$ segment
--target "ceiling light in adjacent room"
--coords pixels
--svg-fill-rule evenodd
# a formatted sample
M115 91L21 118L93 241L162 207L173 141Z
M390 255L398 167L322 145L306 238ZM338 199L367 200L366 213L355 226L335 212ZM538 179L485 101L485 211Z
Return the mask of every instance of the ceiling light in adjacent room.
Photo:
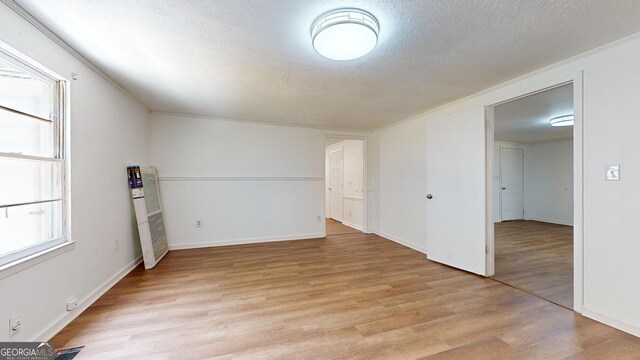
M574 124L574 115L572 114L570 115L566 115L555 117L549 120L550 124L555 127L566 126L573 126Z
M321 55L330 59L337 60L350 60L362 57L372 51L376 45L378 39L379 25L375 17L369 13L365 11L357 9L339 9L324 14L315 21L312 27L312 40L315 50Z

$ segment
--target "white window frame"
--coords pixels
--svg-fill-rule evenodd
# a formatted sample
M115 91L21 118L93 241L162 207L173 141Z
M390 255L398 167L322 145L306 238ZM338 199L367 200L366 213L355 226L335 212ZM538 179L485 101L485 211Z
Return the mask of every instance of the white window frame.
M52 158L0 152L0 157L7 158L52 162L60 164L60 197L43 201L29 202L21 204L12 204L7 207L31 204L61 201L61 213L62 225L60 237L0 256L0 279L67 251L73 249L74 243L71 239L70 230L69 161L68 151L69 107L69 81L60 76L29 58L0 40L0 58L5 61L51 85L54 92L52 109L48 120L52 121L54 136L54 157ZM22 113L25 116L45 120L37 116ZM0 208L1 213L7 206ZM21 113L18 109L13 112Z

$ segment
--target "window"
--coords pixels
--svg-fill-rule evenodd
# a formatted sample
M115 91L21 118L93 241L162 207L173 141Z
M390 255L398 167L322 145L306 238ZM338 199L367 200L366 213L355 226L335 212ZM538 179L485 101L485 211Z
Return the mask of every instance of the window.
M19 260L63 243L66 238L66 202L63 105L64 82L49 75L47 70L41 69L9 50L0 47L0 266Z

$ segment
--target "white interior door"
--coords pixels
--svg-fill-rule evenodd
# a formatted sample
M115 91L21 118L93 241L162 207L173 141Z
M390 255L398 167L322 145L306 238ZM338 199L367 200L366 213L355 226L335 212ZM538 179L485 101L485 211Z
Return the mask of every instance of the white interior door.
M427 122L427 203L427 257L434 261L481 275L487 275L486 267L486 152L485 109L481 107L432 119Z
M343 149L339 149L329 152L329 185L328 189L329 193L329 197L330 217L341 222L343 217Z
M524 150L516 148L500 148L500 183L501 221L516 220L522 220L524 217Z

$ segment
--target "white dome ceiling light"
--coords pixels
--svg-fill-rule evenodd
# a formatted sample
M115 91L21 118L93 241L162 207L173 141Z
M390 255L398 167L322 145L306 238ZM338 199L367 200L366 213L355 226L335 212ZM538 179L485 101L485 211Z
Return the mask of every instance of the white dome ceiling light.
M322 15L313 23L312 30L312 40L313 46L319 54L330 59L337 60L350 60L359 58L367 54L373 50L377 43L379 30L379 25L376 18L368 12L358 9L339 9L331 11Z
M570 115L566 115L555 117L549 120L550 124L555 127L573 126L574 124L574 115L572 114Z

